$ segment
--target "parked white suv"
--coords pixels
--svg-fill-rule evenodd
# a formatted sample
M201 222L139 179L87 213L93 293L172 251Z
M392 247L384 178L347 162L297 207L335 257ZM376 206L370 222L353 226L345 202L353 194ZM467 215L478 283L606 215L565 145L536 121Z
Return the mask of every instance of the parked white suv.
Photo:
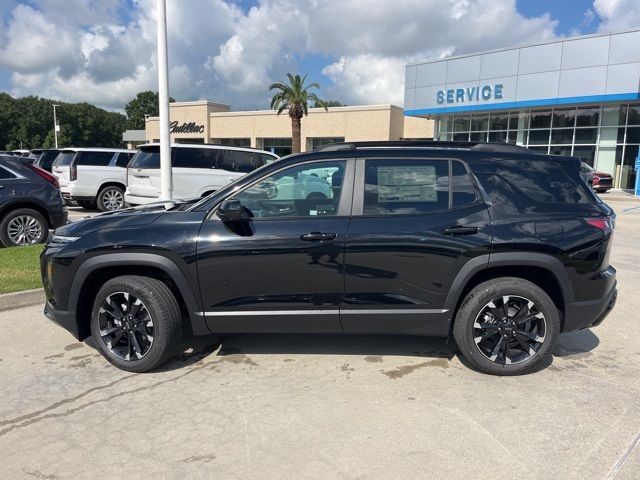
M214 145L192 144L172 144L171 149L173 188L173 197L178 200L205 196L219 189L239 177L278 158L274 153L248 148ZM138 145L139 150L129 164L127 171L127 187L125 195L125 202L130 205L139 205L158 201L160 194L160 169L159 144Z
M67 148L61 150L53 163L52 173L58 177L63 198L69 202L75 201L83 208L97 208L102 211L116 210L124 207L124 194L126 187L126 169L127 165L134 155L136 151L123 149L89 148Z

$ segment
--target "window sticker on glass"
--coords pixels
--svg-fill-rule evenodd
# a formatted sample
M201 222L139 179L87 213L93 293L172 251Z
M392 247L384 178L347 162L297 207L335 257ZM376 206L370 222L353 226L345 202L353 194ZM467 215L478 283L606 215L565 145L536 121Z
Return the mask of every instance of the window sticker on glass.
M436 187L437 179L435 166L380 166L378 169L378 202L414 202L418 201L427 202L433 202L437 201L437 192Z

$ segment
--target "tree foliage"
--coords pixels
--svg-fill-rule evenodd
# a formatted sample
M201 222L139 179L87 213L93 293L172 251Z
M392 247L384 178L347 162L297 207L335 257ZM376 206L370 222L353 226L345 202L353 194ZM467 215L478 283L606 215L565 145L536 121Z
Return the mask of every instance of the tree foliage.
M58 122L61 130L58 134L58 147L119 147L122 143L122 133L125 129L126 117L119 113L107 111L86 103L71 104L33 96L14 98L5 93L0 93L0 149L12 150L18 148L29 149L54 146L53 103L59 105L56 110Z
M330 108L331 107L338 107L347 106L347 105L337 100L325 100L324 103L325 106ZM323 106L316 103L314 103L313 108L323 108Z
M287 109L292 122L292 153L299 153L301 150L301 119L308 114L309 102L314 102L313 105L327 110L327 104L310 90L320 88L319 84L315 82L305 86L307 75L303 77L287 73L288 82L277 82L270 85L269 91L276 91L271 100L271 108L275 110L278 115Z
M125 107L125 111L127 115L127 129L133 129L140 130L145 128L145 115L154 116L159 116L159 96L158 92L150 91L144 91L138 93L135 98L130 101ZM170 102L175 102L175 98L169 97Z

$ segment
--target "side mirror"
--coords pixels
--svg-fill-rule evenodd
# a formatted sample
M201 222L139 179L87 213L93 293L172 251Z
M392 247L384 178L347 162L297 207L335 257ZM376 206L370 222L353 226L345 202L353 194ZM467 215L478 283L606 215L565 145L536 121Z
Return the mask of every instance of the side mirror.
M228 198L223 201L218 208L217 214L220 219L225 222L236 222L248 220L253 217L253 213L246 207L241 204L240 200L233 198Z

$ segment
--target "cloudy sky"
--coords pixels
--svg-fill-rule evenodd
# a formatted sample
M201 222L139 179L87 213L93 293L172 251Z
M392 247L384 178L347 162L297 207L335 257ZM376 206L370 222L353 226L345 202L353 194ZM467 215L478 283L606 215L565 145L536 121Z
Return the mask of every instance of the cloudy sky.
M556 37L640 27L640 0L220 0L167 0L169 41L170 94L179 100L207 99L230 104L233 109L268 108L268 84L283 77L286 72L307 73L321 84L323 98L336 99L348 104L383 103L402 104L405 63L550 39ZM155 41L155 0L0 0L0 90L19 96L31 94L73 102L85 101L117 111L140 90L157 89Z

